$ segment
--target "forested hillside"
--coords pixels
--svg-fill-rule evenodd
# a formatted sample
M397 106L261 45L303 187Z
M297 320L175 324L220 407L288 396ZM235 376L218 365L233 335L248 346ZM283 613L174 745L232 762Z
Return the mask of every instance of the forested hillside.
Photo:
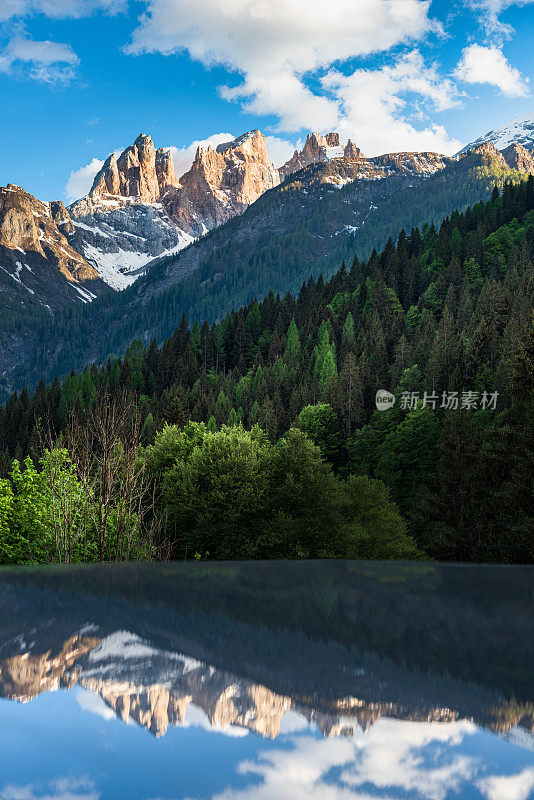
M63 435L66 448L89 427L96 450L104 441L95 434L112 403L123 403L121 416L138 419L141 459L156 493L155 505L164 515L163 531L176 557L336 556L409 557L514 562L534 561L534 329L534 181L532 177L462 212L451 213L438 230L431 224L402 234L364 262L356 258L327 281L310 278L295 296L269 296L230 313L218 323L188 326L185 316L172 336L162 344L134 342L124 357L70 376L62 383L40 384L35 395L14 394L0 413L1 468L15 497L26 473L11 469L12 458L41 457L43 430ZM394 394L396 402L388 411L376 409L375 394L381 388ZM7 511L5 525L14 533L13 510ZM53 473L48 455L40 472Z
M135 337L148 343L154 335L161 341L171 335L184 312L189 322L216 321L253 298L262 299L271 291L297 293L309 276L329 278L344 259L350 264L354 258L367 259L374 248L382 248L390 237L397 237L400 230L440 222L454 208L463 208L482 199L489 199L493 186L522 179L520 173L509 168L497 150L480 148L430 175L402 170L380 180L358 178L358 161L348 165L342 159L310 165L260 197L244 214L224 224L179 253L156 264L130 288L118 293L109 293L87 305L60 310L53 317L36 311L31 325L20 324L18 330L29 329L23 341L12 344L11 369L5 372L5 385L35 387L41 377L48 381L94 361L105 360L110 353L121 356Z

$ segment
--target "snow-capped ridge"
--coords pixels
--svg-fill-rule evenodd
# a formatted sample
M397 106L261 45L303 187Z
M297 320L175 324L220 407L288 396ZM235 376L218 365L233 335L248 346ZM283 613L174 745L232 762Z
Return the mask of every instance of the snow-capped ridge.
M522 145L528 151L534 150L534 112L530 115L525 117L518 117L509 122L504 125L489 131L470 143L466 145L459 151L458 155L467 152L476 146L485 143L490 143L494 144L497 150L502 150L515 143Z

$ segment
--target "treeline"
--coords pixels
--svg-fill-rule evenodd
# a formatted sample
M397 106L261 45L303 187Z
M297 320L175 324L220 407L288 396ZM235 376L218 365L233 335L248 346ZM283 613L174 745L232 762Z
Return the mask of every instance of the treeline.
M89 304L74 304L50 316L35 302L23 298L29 309L38 308L24 342L29 352L20 353L19 364L9 378L14 386L35 388L42 377L49 383L56 374L62 376L91 362L103 360L110 354L122 355L135 337L147 342L156 335L160 342L172 335L183 312L189 321L219 321L233 309L248 304L251 298L263 299L271 290L296 294L311 274L329 279L338 270L343 258L350 264L355 254L360 259L368 259L374 248L382 249L390 236L396 238L402 228L422 227L425 222L438 224L455 208L462 209L479 200L489 200L494 185L501 187L507 181L519 181L525 176L504 167L488 153L470 153L431 176L394 175L383 181L356 180L338 189L328 182L340 170L338 162L312 164L257 200L245 213L212 231L177 255L162 260L125 291L108 293ZM0 368L0 399L4 400L3 381ZM0 292L0 317L2 312L2 296Z
M293 497L306 497L314 483L307 480L321 462L328 467L335 502L329 522L317 524L323 546L308 550L308 555L357 553L369 531L361 533L378 507L390 508L377 480L387 486L406 523L411 547L434 558L528 563L534 559L534 336L531 323L534 304L534 180L494 191L491 200L447 217L438 231L431 225L405 233L363 263L356 258L329 281L309 279L296 297L270 295L229 314L219 323L188 326L184 317L173 335L162 344L134 342L123 359L109 360L47 387L42 382L34 395L14 394L0 413L0 449L3 474L9 472L13 458L42 457L42 425L58 436L93 410L103 397L129 396L140 419L139 442L149 452L166 422L178 439L192 422L204 424L201 438L178 470L176 454L166 465L176 478L171 492L163 472L158 473L156 506L166 519L163 527L175 554L185 555L185 530L200 532L187 545L187 556L216 557L208 537L209 504L229 496L228 487L212 498L203 486L222 442L236 452L252 448L265 491L291 530L291 483L287 484L285 501L277 491L290 467L275 469L276 460L300 442L302 462L307 447L314 467L305 467L306 489L294 479ZM288 546L287 541L277 554L306 555L306 540L313 535L313 514ZM357 535L345 529L358 515L350 503L370 485L374 493ZM374 396L382 388L397 398L390 410L377 410ZM277 517L273 505L260 506L248 521L250 531L258 519ZM332 526L349 536L334 547L327 543ZM248 506L243 497L218 509L218 515ZM184 487L197 487L202 499L189 507ZM258 536L274 537L259 525ZM393 537L406 535L401 523ZM260 547L255 554L271 555Z

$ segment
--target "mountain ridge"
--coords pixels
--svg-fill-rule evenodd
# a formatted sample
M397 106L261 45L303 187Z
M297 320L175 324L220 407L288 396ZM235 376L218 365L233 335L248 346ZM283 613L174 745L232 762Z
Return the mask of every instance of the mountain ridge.
M90 194L67 208L58 202L46 205L57 232L92 270L98 258L108 284L97 278L89 294L63 297L62 291L54 288L54 304L46 299L52 280L43 281L43 295L33 295L17 281L19 252L10 250L10 270L0 272L0 304L4 308L1 340L0 385L4 392L27 383L34 387L41 376L49 378L114 353L121 354L133 338L169 337L184 312L192 320L213 321L253 297L263 298L269 291L295 291L312 274L330 276L343 259L367 257L373 248L381 248L390 236L428 222L439 223L451 210L489 197L492 187L534 171L534 156L520 145L509 145L501 152L492 143L484 143L453 159L433 153L399 153L367 158L350 141L337 156L339 136L310 134L306 150L321 158L295 171L277 183L262 133L253 131L215 148L199 148L187 179L177 178L162 147L157 150L145 133L118 158L110 157L95 179ZM221 187L202 207L202 181ZM84 316L77 308L100 294L106 295ZM108 195L106 189L116 190L120 184L125 192L144 192L143 202L137 195ZM54 280L73 288L56 269ZM116 279L115 288L127 287L124 292L111 292L108 285ZM210 215L211 230L198 226ZM81 326L85 333L81 338L71 334ZM180 231L172 217L180 218Z

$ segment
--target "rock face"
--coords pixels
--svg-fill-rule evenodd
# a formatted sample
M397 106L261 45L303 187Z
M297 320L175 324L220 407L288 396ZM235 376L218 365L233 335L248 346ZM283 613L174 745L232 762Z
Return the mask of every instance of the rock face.
M513 143L501 151L506 164L511 168L523 173L534 174L534 153L527 150L521 144Z
M142 133L116 160L115 154L110 155L95 178L89 195L90 199L104 198L108 195L115 197L134 198L146 203L154 203L161 199L167 188L178 185L170 152L162 148L156 151L151 136Z
M40 302L56 309L62 302L75 300L86 302L92 299L105 288L97 272L68 241L67 236L74 228L69 215L62 202L43 203L18 186L9 183L6 187L0 187L0 267L31 295L38 297Z
M143 273L145 265L157 257L177 252L192 241L193 237L185 233L171 220L163 202L168 193L179 186L170 152L164 148L156 149L150 136L142 133L117 159L114 153L109 156L95 178L89 194L70 206L69 210L73 223L70 242L93 265L103 280L115 290L123 289Z
M345 145L340 144L340 137L338 133L330 133L324 136L314 132L309 134L301 152L295 151L293 157L280 168L280 177L284 179L295 172L315 163L335 161L340 167L340 171L345 173L345 178L353 172L353 179L388 177L391 172L411 172L415 174L430 174L445 166L450 160L438 153L393 153L367 159L359 148L349 139Z
M348 159L354 159L352 160L358 159L365 158L360 148L353 144L351 140L349 139L344 149L344 157Z
M173 193L169 192L165 202L170 216L190 234L198 235L223 223L242 212L265 192L281 183L279 173L268 156L265 137L259 130L253 130L230 142L219 145L215 148L198 148L192 168L180 178L181 188Z
M156 149L150 136L142 134L117 158L111 154L95 178L89 194L69 207L75 230L72 243L96 268L103 279L115 289L123 288L135 280L148 262L179 251L199 236L242 212L264 192L279 183L279 176L267 153L265 136L256 130L215 148L199 148L191 168L179 181L176 175L170 151L163 148Z
M498 150L493 142L488 141L477 144L468 151L461 154L459 158L463 158L471 154L480 155L486 160L494 165L499 166L503 169L510 169L527 174L534 174L534 153L526 149L522 145L515 142L511 144L502 150Z
M308 135L302 151L295 150L294 154L290 160L280 168L280 176L282 180L288 176L310 164L335 158L343 157L345 149L340 144L340 137L338 133L330 133L324 136L314 132Z

